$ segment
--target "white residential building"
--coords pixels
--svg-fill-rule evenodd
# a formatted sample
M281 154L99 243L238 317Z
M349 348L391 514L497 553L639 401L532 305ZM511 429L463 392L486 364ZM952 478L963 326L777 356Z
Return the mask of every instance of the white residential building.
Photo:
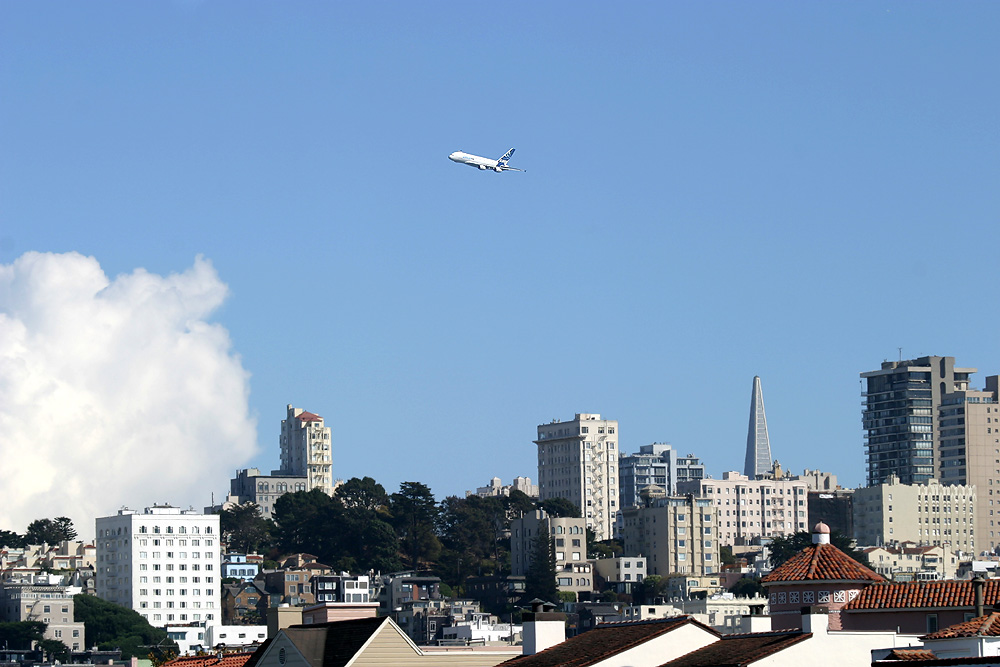
M718 510L718 537L723 545L747 545L755 538L788 535L807 530L808 520L807 492L808 488L806 481L768 478L753 480L735 471L723 473L722 480L706 479L677 484L679 493L689 493L699 497L711 500Z
M156 627L196 622L212 625L221 623L221 570L219 516L202 514L169 506L153 506L140 511L122 508L116 515L96 519L97 549L96 592L98 597L135 610Z
M556 421L538 426L536 444L538 448L539 496L542 501L552 498L564 498L571 501L579 507L588 527L594 531L597 540L612 539L619 498L618 457L618 422L614 420L602 420L600 414L577 413L572 421Z
M306 491L317 488L332 496L334 489L332 472L331 439L331 429L325 426L323 418L318 415L295 408L290 403L287 407L287 418L281 422L280 448L281 476L305 476Z

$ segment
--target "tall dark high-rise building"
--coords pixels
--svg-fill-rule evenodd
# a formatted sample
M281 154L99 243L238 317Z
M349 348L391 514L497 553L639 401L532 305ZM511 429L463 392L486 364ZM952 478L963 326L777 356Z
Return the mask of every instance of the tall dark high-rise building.
M970 377L977 369L954 367L954 357L925 356L918 359L882 362L880 370L860 373L865 383L863 421L867 462L867 485L872 486L883 483L894 473L902 484L918 484L938 478L941 460L939 422L939 410L944 396L952 392L968 390Z
M772 464L767 425L761 388L760 377L755 375L753 382L744 473L751 480L755 479L772 471Z

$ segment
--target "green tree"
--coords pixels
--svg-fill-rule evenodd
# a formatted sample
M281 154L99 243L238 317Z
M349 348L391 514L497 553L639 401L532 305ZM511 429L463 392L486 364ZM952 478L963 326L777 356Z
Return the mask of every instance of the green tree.
M230 548L242 553L255 553L268 547L272 538L273 522L263 518L260 508L256 503L251 501L223 510L220 514L220 525L223 536Z
M574 503L568 499L560 497L554 497L539 502L538 507L546 512L551 517L557 517L580 518L581 514L580 508Z
M351 478L337 489L336 494L346 508L358 508L378 512L385 512L389 503L389 497L382 485L377 483L373 478L367 476L363 478Z
M24 538L26 544L40 544L44 543L52 545L57 544L62 541L70 541L75 539L77 534L70 519L66 517L59 517L54 520L48 519L39 519L32 522L28 525Z
M426 561L435 561L441 551L441 544L435 533L435 526L439 513L439 508L429 487L419 482L403 482L400 486L400 492L390 495L390 510L391 522L400 538L401 546L410 559L410 567L415 571L419 569L419 564L421 557Z
M38 648L41 649L50 662L57 660L64 662L70 660L70 649L62 642L55 639L44 639L38 642Z
M729 592L737 596L752 597L758 595L767 597L767 593L765 588L761 583L760 579L755 577L744 577L737 581L734 585L729 588Z
M656 599L664 596L668 585L668 579L659 575L647 575L637 588L636 593L643 604L655 604Z
M0 548L4 547L13 548L22 548L27 546L23 536L13 531L4 530L0 530Z
M90 595L80 594L74 596L74 621L84 623L87 646L97 645L101 650L109 650L117 647L122 650L122 658L145 657L152 646L177 651L176 643L169 641L165 630L153 627L138 613L132 610Z
M501 500L504 506L508 524L514 519L520 518L527 514L533 512L536 508L535 502L525 493L517 489L513 489L508 496L503 497Z
M341 503L319 489L284 494L275 501L273 513L276 526L277 547L285 553L307 552L319 556L332 551L332 536L329 528L340 523L339 513L342 507Z
M544 523L539 523L539 529L531 543L531 558L525 576L526 598L537 598L547 602L554 602L557 598L556 565L554 547L549 533Z
M339 541L339 546L344 556L353 559L358 570L396 571L403 567L399 558L399 539L393 527L385 520L385 516L375 510L359 506L346 508L342 513L343 521L341 529L341 536L346 538Z
M807 532L799 532L792 535L777 537L772 540L770 547L770 555L769 560L772 568L777 568L793 556L812 544L812 535ZM866 554L862 551L855 549L850 538L835 529L830 536L830 543L863 566L870 567Z
M46 624L38 621L25 621L21 622L0 622L0 643L14 650L28 650L32 648L33 643L43 640Z
M723 565L731 565L735 564L736 560L733 554L732 547L728 545L720 545L720 560Z

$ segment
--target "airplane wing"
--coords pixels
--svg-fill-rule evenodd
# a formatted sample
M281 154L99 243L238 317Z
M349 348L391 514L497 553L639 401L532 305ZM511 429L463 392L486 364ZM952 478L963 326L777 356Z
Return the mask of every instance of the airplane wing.
M516 168L510 167L505 164L501 164L503 165L500 165L503 170L510 170L522 172L525 172L525 170Z

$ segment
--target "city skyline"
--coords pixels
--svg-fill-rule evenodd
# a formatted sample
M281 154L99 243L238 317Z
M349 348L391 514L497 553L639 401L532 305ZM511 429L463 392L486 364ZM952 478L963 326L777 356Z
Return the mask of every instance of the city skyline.
M223 496L238 468L277 469L280 426L288 403L322 416L330 429L333 478L372 476L391 491L407 479L427 483L440 500L499 478L536 477L535 427L579 413L598 413L621 424L620 452L662 441L700 458L710 476L742 468L747 430L747 382L758 375L766 386L770 454L788 470L825 469L850 488L866 482L859 374L887 360L945 354L978 369L971 387L1000 372L1000 351L988 333L997 327L990 268L1000 245L1000 138L994 130L1000 92L988 84L1000 50L992 33L1000 8L991 3L842 5L577 4L435 5L208 3L167 3L9 4L0 8L0 194L0 450L6 461L0 483L15 501L0 510L0 527L21 531L31 519L77 511L97 516L160 502L202 507ZM513 145L523 175L458 169L447 157L456 150L498 156ZM492 45L470 53L462 41Z

